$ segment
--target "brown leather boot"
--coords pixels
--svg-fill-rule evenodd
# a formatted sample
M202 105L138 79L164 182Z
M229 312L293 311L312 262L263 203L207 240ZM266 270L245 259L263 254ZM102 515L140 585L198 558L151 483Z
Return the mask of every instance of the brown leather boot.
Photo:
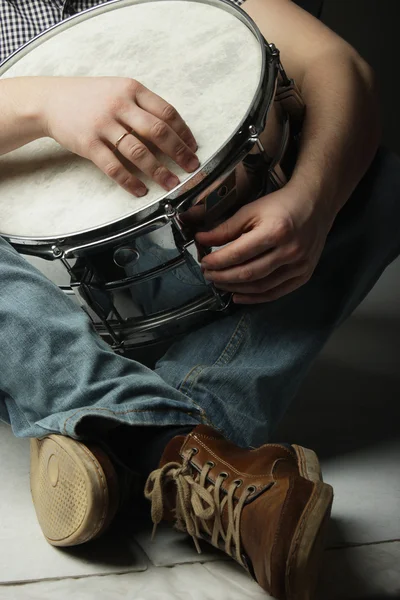
M111 460L101 448L93 444L86 444L61 435L50 435L43 438L31 440L31 459L30 480L32 497L38 520L47 541L54 546L69 546L81 544L101 535L111 523L119 506L120 488L117 474Z
M266 591L280 600L310 600L314 592L323 545L324 529L329 519L333 497L332 487L322 482L317 457L313 452L298 446L294 448L275 444L266 445L254 450L242 449L229 442L213 429L200 425L188 435L174 437L166 448L159 469L150 474L145 487L145 495L152 503L151 511L155 528L162 519L175 520L175 527L191 535L199 552L198 539L203 539L223 550L241 564Z

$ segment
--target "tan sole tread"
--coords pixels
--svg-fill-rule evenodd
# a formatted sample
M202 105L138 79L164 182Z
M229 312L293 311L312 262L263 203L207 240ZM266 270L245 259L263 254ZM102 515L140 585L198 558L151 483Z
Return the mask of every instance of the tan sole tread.
M73 439L59 435L50 435L42 439L31 439L31 492L38 520L45 537L50 544L58 546L68 546L81 544L97 536L102 530L106 521L109 503L109 497L106 477L100 463L85 445Z

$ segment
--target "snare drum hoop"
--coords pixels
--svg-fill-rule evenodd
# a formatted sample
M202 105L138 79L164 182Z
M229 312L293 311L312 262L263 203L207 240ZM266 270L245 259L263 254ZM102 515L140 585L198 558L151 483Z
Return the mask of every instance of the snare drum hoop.
M225 144L204 162L201 167L171 192L167 192L149 206L143 208L105 224L70 234L65 238L46 236L31 237L0 234L9 242L28 254L37 254L50 259L58 258L53 248L64 249L82 245L88 246L104 238L104 243L111 243L115 234L127 232L128 235L149 221L149 230L158 228L166 224L166 205L174 209L185 204L187 209L199 193L210 185L216 176L226 173L239 163L256 142L257 137L265 127L267 116L275 94L278 65L278 60L252 18L239 7L229 0L186 0L184 1L217 7L237 17L253 34L260 45L262 62L260 80L250 105L242 120ZM36 36L10 55L0 66L0 77L12 66L36 47L74 25L86 20L91 16L130 6L165 0L112 0L99 6L95 6L70 17ZM193 184L194 178L201 183ZM229 158L232 154L236 161Z

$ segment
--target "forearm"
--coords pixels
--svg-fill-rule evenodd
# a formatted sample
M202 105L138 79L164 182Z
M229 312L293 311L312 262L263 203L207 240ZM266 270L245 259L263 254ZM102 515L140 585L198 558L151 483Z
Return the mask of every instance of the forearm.
M0 81L0 154L4 154L13 150L45 135L41 110L41 99L42 93L39 78L26 78L4 79Z
M345 45L341 56L337 48L319 55L308 67L300 86L306 106L306 114L298 160L289 186L300 192L302 197L307 197L313 202L325 204L330 218L334 219L336 215L348 199L369 166L376 152L380 138L379 114L376 88L372 71L364 61Z
M306 106L306 117L303 130L301 148L296 168L289 186L295 191L299 201L325 203L330 211L332 220L348 198L368 167L377 148L379 137L378 113L375 87L371 70L351 46L320 22L288 0L246 0L244 7L257 24L267 40L276 44L280 51L283 64L289 76L295 79L302 93Z

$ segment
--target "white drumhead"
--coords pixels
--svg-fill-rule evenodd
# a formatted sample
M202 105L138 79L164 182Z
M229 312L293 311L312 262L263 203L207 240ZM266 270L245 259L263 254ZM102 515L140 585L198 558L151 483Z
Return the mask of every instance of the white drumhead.
M46 34L17 57L2 77L31 76L125 76L135 78L174 105L192 129L199 145L198 156L203 164L225 145L238 128L249 109L260 82L262 57L260 45L253 33L237 17L214 5L178 0L167 0L133 4L129 0L102 6L89 19L90 12L57 27L53 36ZM63 237L97 228L136 213L156 202L165 194L164 190L141 175L150 190L145 197L138 199L126 192L105 176L91 162L67 152L51 139L41 139L0 158L0 231L3 235L36 239ZM169 167L184 181L189 176L171 161L164 158Z

